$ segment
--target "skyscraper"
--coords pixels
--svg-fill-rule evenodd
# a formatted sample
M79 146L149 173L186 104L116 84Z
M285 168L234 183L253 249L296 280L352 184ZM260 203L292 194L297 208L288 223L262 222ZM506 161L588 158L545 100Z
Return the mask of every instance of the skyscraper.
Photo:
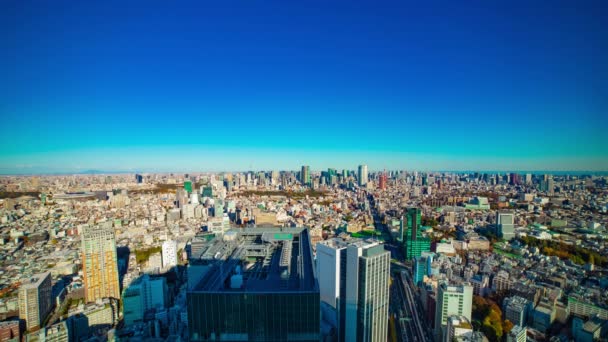
M350 244L347 248L346 296L345 341L386 341L388 328L389 288L390 252L386 251L383 245L376 242L358 241Z
M363 186L367 185L368 179L368 172L367 165L359 165L358 170L358 184L359 186Z
M82 241L82 253L84 277L85 296L86 302L92 302L102 298L111 298L120 299L119 277L118 275L117 258L114 228L110 225L104 225L100 226L86 226L83 230L81 239Z
M430 251L431 242L429 238L422 235L421 228L421 212L419 208L409 208L406 213L407 221L407 229L403 235L403 239L406 259L409 260L421 256L422 252L426 252Z
M189 194L192 193L193 189L192 185L192 181L188 180L185 180L183 186L184 190L188 192Z
M496 225L497 232L498 237L508 240L512 239L515 235L514 228L514 214L509 212L497 212Z
M386 189L387 185L387 177L386 172L382 172L379 177L379 189L384 190Z
M177 265L177 244L175 240L169 240L162 243L162 264L163 268L171 267Z
M384 246L376 242L357 240L346 242L337 238L317 243L317 262L320 293L324 315L337 329L338 341L386 341L388 319L388 281L390 265L390 253L384 250Z
M441 341L444 336L446 336L446 330L449 317L453 315L466 317L470 322L472 311L473 287L467 283L457 286L450 286L443 282L438 288L437 303L435 313L435 326L434 333L436 341Z
M51 291L52 291L51 276L50 271L45 273L37 274L27 279L23 280L18 293L19 317L26 322L26 329L29 330L40 328L50 312L52 308Z
M300 180L303 186L310 186L311 184L310 171L310 167L306 165L305 165L301 167Z

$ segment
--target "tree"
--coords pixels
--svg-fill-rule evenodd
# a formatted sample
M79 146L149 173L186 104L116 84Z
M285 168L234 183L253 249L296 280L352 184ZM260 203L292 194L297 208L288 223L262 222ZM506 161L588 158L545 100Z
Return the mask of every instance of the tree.
M510 332L514 325L511 321L507 319L508 320L503 321L503 327L502 325L503 334L507 334Z

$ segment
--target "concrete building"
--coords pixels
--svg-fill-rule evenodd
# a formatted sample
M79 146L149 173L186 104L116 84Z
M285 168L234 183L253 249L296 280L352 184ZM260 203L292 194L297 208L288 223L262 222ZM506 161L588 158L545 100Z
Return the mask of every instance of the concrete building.
M20 342L21 338L20 329L20 324L18 320L12 320L0 322L0 342Z
M384 246L376 242L358 241L350 244L347 248L346 303L346 326L345 341L385 341L387 337L388 325L389 291L390 252L384 250Z
M526 342L527 340L527 329L525 326L515 325L507 335L506 340L508 342Z
M139 322L143 322L144 314L147 310L154 309L161 309L166 307L167 303L167 285L165 277L152 278L145 274L130 284L123 292L123 314L125 325L131 325Z
M311 186L310 166L304 165L303 167L302 165L300 176L300 181L302 185L307 186Z
M508 241L508 240L512 239L515 235L515 218L513 213L509 212L498 212L496 218L496 232L497 236L502 238Z
M528 312L531 310L532 304L531 302L524 298L519 296L512 296L504 299L503 304L503 311L505 318L511 321L515 325L525 326L527 322L528 316Z
M551 324L555 321L556 315L556 310L554 306L545 305L540 303L532 312L532 327L540 332L544 333L550 328Z
M358 177L357 182L358 180L358 185L362 187L366 186L368 182L368 170L367 165L359 165L358 168Z
M71 342L72 340L70 333L69 327L67 321L60 322L30 334L26 335L26 342Z
M330 319L336 328L339 341L385 341L388 324L388 298L389 288L388 283L390 264L390 253L384 250L384 246L376 242L360 240L345 242L340 239L331 239L317 244L317 260L321 299L323 303L331 308L330 313L335 316Z
M273 228L248 228L230 231L219 237L212 237L207 241L202 241L196 252L191 253L188 267L198 269L197 277L191 281L189 272L189 287L187 294L188 326L190 341L226 340L301 341L320 341L320 300L308 230L304 228Z
M576 342L584 342L605 341L608 336L608 320L603 320L597 316L595 316L587 320L577 316L574 316L572 323L572 334Z
M457 339L467 339L472 337L473 333L473 328L471 324L469 319L464 316L453 315L448 317L447 324L446 335L444 339L445 342L451 342Z
M451 286L446 283L442 283L438 288L437 303L435 313L435 324L434 333L436 341L442 341L446 335L448 317L454 315L463 316L470 321L472 312L473 287L467 282L457 286Z
M169 240L162 243L162 265L163 269L174 266L177 266L178 259L177 254L177 242L174 240Z
M111 226L104 225L92 227L88 226L83 229L81 240L82 240L82 253L84 277L85 296L86 302L94 302L99 299L106 298L120 299L120 291L114 228Z
M52 300L51 295L52 291L51 272L44 272L46 273L36 274L29 278L22 280L18 295L19 311L19 317L25 322L27 330L31 330L41 328L52 309Z

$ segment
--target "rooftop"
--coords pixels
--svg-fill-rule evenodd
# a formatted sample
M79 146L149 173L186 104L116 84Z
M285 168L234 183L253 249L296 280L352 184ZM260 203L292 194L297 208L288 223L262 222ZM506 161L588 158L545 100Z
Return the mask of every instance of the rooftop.
M204 274L199 282L193 288L193 292L278 292L313 291L318 288L314 274L313 262L310 242L307 228L256 228L234 229L221 236L208 239L196 239L196 246L192 245L192 252L190 256L190 266L203 266Z
M50 272L45 272L43 273L35 274L28 278L21 280L21 288L28 289L34 288L38 288L40 286L47 276L50 276Z

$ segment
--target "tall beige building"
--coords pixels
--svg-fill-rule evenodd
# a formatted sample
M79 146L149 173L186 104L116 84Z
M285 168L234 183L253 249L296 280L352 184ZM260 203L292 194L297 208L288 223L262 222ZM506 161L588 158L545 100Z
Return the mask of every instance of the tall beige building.
M87 302L93 302L102 298L111 298L120 299L119 279L114 228L110 225L85 227L82 232L82 252L85 292L85 298Z
M19 308L19 317L26 322L26 330L34 330L41 327L48 315L51 311L52 307L51 292L52 290L51 275L50 271L45 273L37 274L29 278L22 280L19 290L19 296L18 300Z

